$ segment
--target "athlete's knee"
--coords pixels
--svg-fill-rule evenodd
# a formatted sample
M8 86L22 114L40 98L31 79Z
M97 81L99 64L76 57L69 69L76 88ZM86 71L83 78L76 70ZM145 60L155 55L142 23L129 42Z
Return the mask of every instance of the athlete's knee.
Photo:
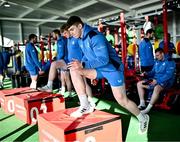
M137 83L137 87L142 87L142 83L145 81L140 81Z

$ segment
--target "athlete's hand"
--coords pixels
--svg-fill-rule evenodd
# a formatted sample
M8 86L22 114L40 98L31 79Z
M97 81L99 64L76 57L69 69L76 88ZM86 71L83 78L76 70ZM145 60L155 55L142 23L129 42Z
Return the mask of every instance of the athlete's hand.
M40 67L38 73L40 75L41 75L45 73Z
M83 69L83 67L80 61L76 59L73 59L73 61L69 63L68 62L68 67L67 65L68 69L73 70L79 70Z
M150 84L152 85L156 85L157 83L157 82L154 78Z

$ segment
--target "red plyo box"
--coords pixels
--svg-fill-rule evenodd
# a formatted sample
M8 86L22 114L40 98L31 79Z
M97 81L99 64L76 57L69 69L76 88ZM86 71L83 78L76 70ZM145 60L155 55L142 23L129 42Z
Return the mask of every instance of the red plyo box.
M27 92L23 94L15 96L14 95L15 107L15 115L20 119L29 124L36 124L37 122L37 115L44 113L65 109L65 102L63 97L62 96L62 95L48 93L46 92L41 92L37 91L35 92Z
M6 113L10 114L14 114L15 110L15 103L13 97L15 95L17 95L24 92L24 91L31 90L29 87L25 87L23 88L19 88L9 89L5 89L0 91L0 103L2 108Z
M72 112L76 110L78 108L69 108L71 109L62 110L45 114L42 114L38 116L38 120L39 138L40 142L53 142L51 141L58 142L122 142L122 131L121 120L119 115L115 115L101 111L97 110L90 114L83 115L82 117L78 118L73 118L69 116Z

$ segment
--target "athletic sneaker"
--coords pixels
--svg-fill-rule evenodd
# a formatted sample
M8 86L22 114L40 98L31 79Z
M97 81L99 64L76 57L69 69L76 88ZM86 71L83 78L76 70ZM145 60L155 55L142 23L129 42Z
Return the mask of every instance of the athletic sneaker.
M96 107L96 105L93 101L89 101L90 107L90 108L94 110ZM92 110L92 112L93 112L93 111Z
M93 102L94 103L90 102L90 106L89 111L90 113L94 111L96 107L96 104Z
M90 107L84 108L80 106L77 110L70 114L70 118L71 117L77 118L80 117L84 114L92 113L94 110L93 106L92 108L91 105L88 106Z
M91 107L95 109L96 105L94 102L92 97L88 96L88 100L90 105L91 105Z
M37 89L40 91L51 92L49 93L53 92L52 88L48 87L50 86L44 85L46 86L40 87Z
M142 134L143 134L147 132L149 123L149 118L150 120L149 115L145 114L144 113L145 120L144 121L140 121L139 124L140 124L139 128L139 132L137 133Z

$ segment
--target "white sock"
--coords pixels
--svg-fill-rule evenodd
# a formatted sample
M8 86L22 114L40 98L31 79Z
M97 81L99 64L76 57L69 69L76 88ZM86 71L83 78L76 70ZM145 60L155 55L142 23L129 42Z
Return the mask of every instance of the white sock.
M36 80L32 80L33 85L34 84L37 84L37 81Z
M66 88L64 87L66 86L61 86L61 92L64 93Z
M140 112L140 114L136 116L137 118L140 122L143 121L144 121L145 117L144 119L144 114Z
M84 108L90 107L89 106L89 104L88 99L86 94L82 95L78 95L80 102L80 106Z
M36 89L37 85L37 81L33 80L32 81L30 85L30 88L32 88Z
M48 80L47 86L51 89L52 89L53 81Z
M138 106L145 106L145 101L144 100L140 100L140 105Z
M0 75L0 80L1 84L3 81L3 77L4 76Z
M149 103L145 110L140 111L145 114L149 112L153 106L154 105L152 105Z

